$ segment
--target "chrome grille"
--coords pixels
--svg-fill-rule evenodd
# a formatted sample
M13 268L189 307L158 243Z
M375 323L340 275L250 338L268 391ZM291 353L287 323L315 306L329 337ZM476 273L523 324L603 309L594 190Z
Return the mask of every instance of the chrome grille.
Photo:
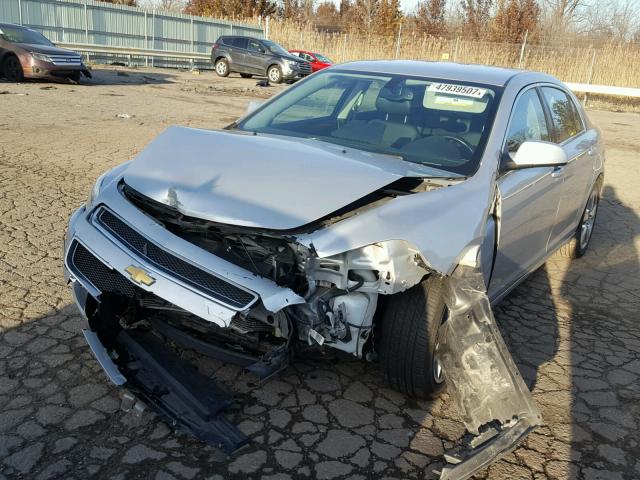
M95 222L105 230L121 244L131 250L139 257L151 265L212 298L235 309L243 309L249 307L257 298L256 294L233 284L186 261L166 251L136 231L110 211L105 208L100 208L95 215Z
M54 65L59 66L81 66L82 62L82 57L78 55L47 55L51 60Z
M69 250L67 262L72 273L81 280L88 281L97 290L102 293L108 292L115 293L119 293L131 297L135 296L136 291L134 285L121 274L118 272L109 268L100 261L79 242L75 241Z
M304 62L300 64L300 72L303 74L310 74L312 70L311 64L308 62Z

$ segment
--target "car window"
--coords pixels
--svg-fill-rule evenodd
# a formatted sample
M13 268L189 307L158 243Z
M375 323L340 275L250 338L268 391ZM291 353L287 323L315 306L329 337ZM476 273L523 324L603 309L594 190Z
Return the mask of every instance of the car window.
M234 47L246 49L247 47L247 39L245 38L241 38L237 37L232 39L232 44Z
M264 53L265 49L264 48L258 41L254 40L249 40L248 43L248 50L255 52Z
M553 125L555 130L557 143L561 143L583 131L583 126L575 104L567 93L559 89L551 87L543 87L542 90L545 101L551 114Z
M507 136L506 144L510 153L515 153L523 142L528 141L550 141L551 139L545 117L543 108L538 95L535 89L530 89L519 97L513 110L512 116Z
M13 43L20 43L51 46L53 45L49 40L40 33L34 30L28 28L9 25L5 25L2 29L2 37L7 41Z
M287 123L305 119L311 116L318 118L326 117L332 114L347 87L345 86L337 86L329 88L321 89L314 92L299 102L291 106L275 116L272 123L277 124Z
M295 86L239 122L236 129L253 132L306 138L392 156L405 161L430 166L458 174L469 175L476 171L492 124L500 90L494 86L392 74L324 70Z
M303 52L302 57L303 59L310 62L316 61L315 60L311 55L304 53Z

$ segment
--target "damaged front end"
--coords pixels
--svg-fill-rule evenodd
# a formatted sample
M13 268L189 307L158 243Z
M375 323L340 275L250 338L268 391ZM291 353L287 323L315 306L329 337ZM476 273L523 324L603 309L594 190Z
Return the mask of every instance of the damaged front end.
M73 284L75 300L90 324L84 335L101 365L115 384L125 386L150 404L168 423L230 453L249 441L221 413L232 404L232 396L196 371L183 358L183 351L194 351L225 363L236 364L262 382L287 367L294 354L331 347L362 358L371 358L371 340L378 295L395 293L418 283L427 272L418 252L401 241L387 241L321 259L292 235L281 235L250 228L239 228L184 216L141 196L121 182L112 188L110 205L100 204L88 211L83 208L72 217L65 252L66 275ZM150 238L139 231L160 233L216 262L197 264L186 260L182 254L168 249L161 238ZM116 209L117 202L128 202L129 209ZM131 227L149 221L145 229ZM115 211L131 213L128 219Z
M183 184L180 189L169 187L165 177L148 182L140 165L130 187L124 168L99 181L87 204L72 216L65 248L65 274L72 283L77 304L91 327L84 334L98 361L115 384L126 386L153 407L168 423L230 453L249 441L223 414L234 398L185 360L184 351L194 351L225 363L235 364L263 381L287 367L293 356L330 347L369 361L377 357L372 339L381 297L406 291L432 274L444 278L448 316L441 328L437 353L451 394L461 408L468 431L477 437L457 452L447 453L442 479L465 479L516 445L542 419L495 325L476 248L472 261L459 263L459 252L475 238L481 238L487 216L486 187L473 179L428 179L397 174L381 175L385 168L375 169L376 182L360 186L362 191L333 201L339 210L322 211L314 204L296 217L293 207L265 212L263 203L256 207L243 198L215 193L225 188L224 178ZM197 215L197 211L183 208L188 201L202 209L216 203L218 216L244 215L242 224L231 224ZM254 225L261 215L271 218L275 225L291 227L274 229Z

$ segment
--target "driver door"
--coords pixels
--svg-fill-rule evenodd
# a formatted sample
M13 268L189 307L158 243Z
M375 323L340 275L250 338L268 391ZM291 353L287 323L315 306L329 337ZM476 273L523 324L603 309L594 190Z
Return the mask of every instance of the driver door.
M547 244L555 222L561 196L564 171L564 167L534 167L508 171L501 174L498 180L498 187L500 198L500 217L496 256L489 286L489 295L494 300L503 296L523 277L539 266L546 257ZM504 147L504 156L513 155L524 141L552 141L551 130L537 87L530 87L519 94L513 108Z

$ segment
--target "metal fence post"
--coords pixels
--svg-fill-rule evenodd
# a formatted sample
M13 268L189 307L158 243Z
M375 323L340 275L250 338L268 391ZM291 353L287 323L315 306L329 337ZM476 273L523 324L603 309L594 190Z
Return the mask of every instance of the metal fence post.
M20 26L21 25L23 24L22 11L22 4L21 0L18 0L19 19Z
M397 36L396 49L395 54L395 58L398 59L400 54L401 42L402 22L399 25L398 33Z
M193 18L191 18L190 21L190 25L191 43L191 52L195 51L194 50L194 25Z
M528 30L526 30L523 42L521 48L518 66L518 68L522 68L522 66L524 59L525 50L527 42L528 34Z
M153 9L152 12L152 49L155 49L155 25L156 21L155 14L155 9ZM155 57L152 56L151 61L151 66L154 67L154 61Z
M587 83L587 84L591 84L593 80L595 63L596 57L596 51L595 47L593 47L592 52L592 56ZM583 101L585 108L587 105L588 97L588 93L585 92L584 96Z
M345 62L346 60L347 45L348 39L348 33L345 33L344 36L342 62Z
M460 37L458 36L457 35L452 59L455 63L457 60L458 50Z
M147 12L145 9L144 16L144 30L145 42L144 40L145 49L149 49L148 38L148 17ZM149 57L145 55L145 66L148 67L148 61Z
M269 28L270 18L268 15L265 20L265 39L269 39Z
M87 1L85 0L84 5L84 13L85 33L85 44L89 44L88 24L88 16Z

